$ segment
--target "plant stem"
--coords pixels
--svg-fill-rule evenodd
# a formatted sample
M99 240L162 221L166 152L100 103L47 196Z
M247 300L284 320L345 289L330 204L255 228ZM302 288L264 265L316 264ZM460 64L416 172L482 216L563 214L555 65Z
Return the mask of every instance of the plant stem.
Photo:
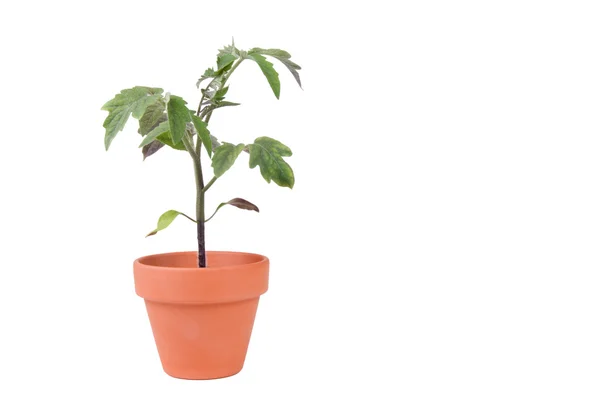
M198 267L202 268L206 267L205 235L204 196L204 184L200 158L201 150L200 146L201 140L197 138L196 152L194 149L193 144L193 139L186 133L182 139L183 144L193 160L196 186L196 217L198 246Z
M194 159L194 165L197 197L196 200L196 213L197 229L198 251L198 267L202 268L206 267L205 233L204 193L204 184L201 163L201 153L199 148ZM197 143L201 143L198 137L197 139Z
M215 175L204 187L203 191L206 192L214 183L218 178Z
M222 84L222 86L223 88L225 84L231 75L235 70L241 63L244 59L245 58L239 58L233 65L232 67L227 73L224 77Z
M201 162L201 151L202 143L197 134L195 150L193 149L193 139L189 138L184 138L184 145L193 158L195 174L196 188L196 216L197 230L198 252L198 268L206 268L205 230L205 210L204 193L218 179L214 176L205 187L204 183ZM222 81L221 87L223 87L230 76L243 60L243 58L239 58L234 64ZM200 101L196 115L200 116L202 106L205 96L203 95ZM206 115L205 122L208 124L212 115L212 110Z

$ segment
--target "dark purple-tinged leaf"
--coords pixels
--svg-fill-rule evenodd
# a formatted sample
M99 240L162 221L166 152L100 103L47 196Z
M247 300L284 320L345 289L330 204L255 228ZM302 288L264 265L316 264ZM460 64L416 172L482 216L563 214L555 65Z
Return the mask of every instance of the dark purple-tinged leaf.
M143 158L144 160L155 153L165 145L161 142L157 140L154 140L154 141L147 145L146 145L142 148Z
M166 132L169 132L169 121L164 121L159 124L146 135L144 137L139 147L143 147L151 143L161 135Z
M205 222L207 222L214 217L214 216L219 210L221 208L226 205L231 205L233 206L241 209L254 211L259 212L259 208L255 205L244 199L240 198L235 198L227 202L222 203L218 206L214 212Z
M225 203L225 204L234 206L241 209L254 211L259 212L259 210L257 206L253 204L248 201L241 198L235 198L231 200Z
M154 129L158 124L167 120L166 110L166 106L163 98L161 97L154 103L149 105L142 116L139 121L139 126L138 133L144 136Z

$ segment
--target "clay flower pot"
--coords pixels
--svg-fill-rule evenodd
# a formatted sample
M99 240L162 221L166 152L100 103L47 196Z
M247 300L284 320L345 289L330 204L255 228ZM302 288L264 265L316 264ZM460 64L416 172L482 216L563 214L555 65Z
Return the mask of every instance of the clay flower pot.
M134 274L136 293L144 299L158 351L164 371L173 377L187 379L213 379L234 375L242 369L245 359L260 296L268 290L269 259L259 254L228 252L207 252L207 268L197 268L197 252L181 252L152 255L140 258L134 262Z

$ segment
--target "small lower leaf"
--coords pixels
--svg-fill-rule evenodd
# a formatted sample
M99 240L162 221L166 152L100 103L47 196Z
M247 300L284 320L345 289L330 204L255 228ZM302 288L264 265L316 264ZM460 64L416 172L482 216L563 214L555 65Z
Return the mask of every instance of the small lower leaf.
M173 221L177 216L181 215L185 217L195 223L197 222L190 217L183 213L179 212L175 210L168 210L160 216L157 224L157 228L146 235L146 237L154 235L158 232L162 230L167 228Z
M214 216L219 210L221 208L226 205L231 205L241 209L254 211L259 212L259 210L257 206L250 202L241 198L235 198L227 202L222 203L218 206L214 212L205 222L207 222L214 217Z

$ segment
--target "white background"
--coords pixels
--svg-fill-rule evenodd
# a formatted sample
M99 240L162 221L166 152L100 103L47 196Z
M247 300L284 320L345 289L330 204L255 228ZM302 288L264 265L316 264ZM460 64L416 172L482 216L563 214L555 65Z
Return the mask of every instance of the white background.
M595 1L427 1L401 2L133 1L71 2L9 1L0 6L2 108L0 266L0 399L344 399L350 397L372 399L600 399L599 183L600 161L600 12ZM194 212L193 170L187 154L166 149L142 163L135 122L115 139L109 153L103 150L102 105L122 89L137 85L158 86L196 103L200 97L194 82L233 35L239 48L270 47L287 49L302 67L303 92L281 65L281 100L276 100L256 64L244 63L232 77L229 98L243 106L216 111L211 123L212 133L231 142L249 142L259 135L273 136L291 147L297 184L292 191L267 184L242 158L208 193L209 208L238 195L259 205L261 214L224 208L207 227L208 248L258 252L271 257L271 290L262 298L244 371L235 377L209 382L177 381L162 372L143 304L133 291L132 260L148 253L195 249L194 226L183 219L153 238L144 238L162 212L170 208Z

